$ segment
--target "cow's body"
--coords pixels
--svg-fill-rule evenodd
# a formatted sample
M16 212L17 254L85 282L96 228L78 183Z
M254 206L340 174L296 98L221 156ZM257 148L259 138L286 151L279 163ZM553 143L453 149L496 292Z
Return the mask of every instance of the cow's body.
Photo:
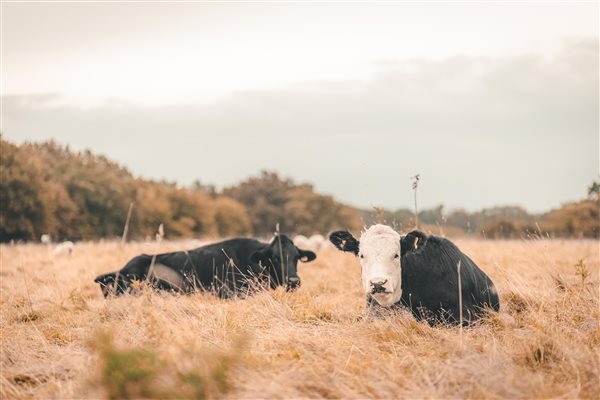
M401 263L402 283L403 281L401 304L410 308L415 316L419 319L433 319L441 321L456 322L460 321L460 302L462 302L463 321L468 323L477 319L486 308L499 312L499 298L495 286L489 277L466 255L459 250L457 246L447 239L440 237L426 235L418 231L413 231L401 239L402 254ZM458 271L460 269L462 299L459 300L459 292Z
M376 278L366 275L363 267L363 281L369 307L408 307L416 318L434 323L444 322L457 323L460 319L460 304L462 301L462 322L467 324L481 316L486 308L499 311L499 300L496 288L490 279L468 256L463 253L451 242L444 238L426 235L418 231L413 231L403 237L398 236L399 240L398 246L387 251L391 254L399 251L401 257L395 258L399 276L395 276L397 270L388 268L383 275L380 267ZM330 238L333 244L341 250L353 252L357 255L363 256L363 251L368 253L369 249L364 250L362 245L364 233L359 242L347 232L339 231L332 234ZM381 246L382 240L371 235L365 243L369 246L378 241L377 254L382 253L386 249L392 246L389 239ZM462 299L459 299L458 271L460 263L460 279ZM387 236L393 235L387 230L380 225L375 228L384 231ZM392 257L388 256L384 258L392 265Z
M280 235L270 243L263 243L257 240L245 238L236 238L190 250L151 255L144 254L133 258L119 271L97 277L95 281L100 284L105 296L112 294L118 295L130 291L132 282L137 281L146 281L156 288L187 293L197 290L211 291L223 298L228 298L238 294L245 294L253 288L268 286L272 288L279 286L286 286L290 289L295 289L301 283L296 271L297 260L312 261L316 256L311 252L299 249L284 235Z

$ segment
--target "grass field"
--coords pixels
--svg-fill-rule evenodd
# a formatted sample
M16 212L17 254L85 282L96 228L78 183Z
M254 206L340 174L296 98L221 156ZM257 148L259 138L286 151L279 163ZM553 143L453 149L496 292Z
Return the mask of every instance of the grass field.
M501 297L501 312L462 332L456 327L431 327L402 312L376 319L364 315L365 302L360 283L359 265L355 258L328 248L320 252L315 262L298 265L303 285L295 294L280 290L261 293L245 300L223 301L204 293L182 296L146 291L139 295L105 300L93 279L98 274L119 268L136 254L186 249L191 243L174 242L146 244L88 243L77 244L72 255L52 256L44 245L1 246L1 398L120 398L125 397L202 398L600 398L599 251L599 241L563 241L544 239L525 241L489 241L465 239L455 241L495 282Z

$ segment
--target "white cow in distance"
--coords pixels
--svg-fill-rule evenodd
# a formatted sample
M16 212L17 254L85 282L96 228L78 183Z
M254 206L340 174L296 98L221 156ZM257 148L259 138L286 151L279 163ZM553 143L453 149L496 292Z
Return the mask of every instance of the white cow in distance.
M67 254L71 255L73 251L74 245L74 243L70 241L64 241L55 246L52 252L53 255Z
M53 241L51 235L47 234L43 234L40 238L41 243L45 244L47 248L48 253L55 256L62 254L67 254L71 255L73 251L74 245L73 241L64 241L58 244L52 248L51 246Z
M324 236L319 234L315 234L308 238L303 235L297 235L292 239L295 245L312 251L317 252L323 249L328 243Z

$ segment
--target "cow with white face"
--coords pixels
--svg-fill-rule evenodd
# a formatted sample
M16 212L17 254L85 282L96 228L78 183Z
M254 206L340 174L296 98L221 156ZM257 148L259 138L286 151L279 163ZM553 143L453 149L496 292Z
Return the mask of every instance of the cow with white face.
M430 236L418 231L413 231L402 237L389 226L377 224L370 227L357 240L349 231L334 231L330 236L330 241L340 250L358 255L362 270L362 283L369 307L409 308L418 320L426 320L432 324L443 322L457 323L462 320L465 325L485 314L484 309L499 310L499 299L495 286L488 276L467 256L463 253L450 241L442 237Z
M400 301L402 292L401 287L400 252L400 235L389 226L377 224L372 226L362 233L359 240L355 239L349 232L343 231L333 232L330 237L331 242L339 249L343 251L352 252L359 257L362 273L362 283L365 293L379 304L383 306L391 306Z

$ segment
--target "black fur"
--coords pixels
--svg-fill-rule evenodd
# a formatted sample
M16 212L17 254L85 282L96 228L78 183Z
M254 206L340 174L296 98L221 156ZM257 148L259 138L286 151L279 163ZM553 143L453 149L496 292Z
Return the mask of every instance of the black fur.
M467 324L482 316L486 308L498 311L500 306L497 291L492 281L468 256L463 253L450 240L440 237L428 236L418 231L414 231L401 238L402 255L401 260L402 294L401 301L402 305L409 307L418 319L425 319L435 322L444 322L459 323L460 313L458 287L458 265L460 261L460 269L462 296L463 322Z
M245 294L254 287L262 287L268 285L272 288L285 285L290 291L300 286L300 279L297 274L297 261L309 262L316 258L315 253L297 248L286 235L278 235L270 244L247 238L237 238L205 246L189 251L181 251L152 255L143 254L132 259L119 271L99 276L94 281L99 283L105 297L111 294L118 295L130 292L134 281L147 281L156 289L177 291L187 293L197 290L210 291L225 299L240 294ZM149 275L150 266L160 264L172 269L183 277L183 287L174 286L169 282ZM284 263L280 262L283 255Z

